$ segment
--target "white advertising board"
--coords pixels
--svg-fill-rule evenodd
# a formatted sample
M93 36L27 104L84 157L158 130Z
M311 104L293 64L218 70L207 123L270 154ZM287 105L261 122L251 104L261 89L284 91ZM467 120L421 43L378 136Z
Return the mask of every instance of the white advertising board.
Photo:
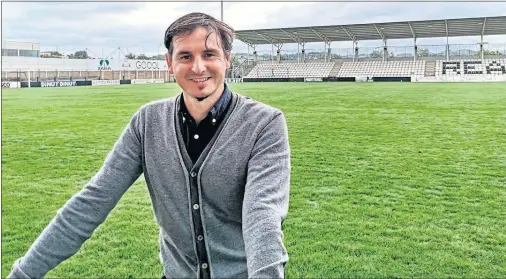
M492 75L467 75L461 76L463 75L455 76L431 76L433 77L413 76L411 78L411 82L506 82L506 75L490 74Z
M227 83L239 83L243 82L243 79L241 78L226 78L225 81Z
M101 59L71 59L49 58L28 57L2 56L2 71L14 71L18 69L24 70L29 69L33 71L112 71L167 71L167 64L165 60L147 60L125 59L114 59L114 57Z
M92 80L92 86L96 86L111 85L120 85L120 80Z
M19 88L20 86L20 82L1 82L1 88Z
M162 79L132 79L131 82L131 84L143 84L160 83L164 83L164 80Z
M65 87L76 86L76 81L43 81L45 82L41 82L41 87Z
M304 80L306 82L321 82L324 80L320 77L305 77Z

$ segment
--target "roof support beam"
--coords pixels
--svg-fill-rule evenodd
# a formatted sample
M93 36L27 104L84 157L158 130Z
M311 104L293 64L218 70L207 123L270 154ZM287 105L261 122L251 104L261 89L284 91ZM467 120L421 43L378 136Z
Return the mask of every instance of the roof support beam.
M357 41L356 37L343 26L341 24L341 27L350 38L350 39L354 41L354 42Z
M446 19L444 20L445 22L446 34L446 38L447 40L445 48L446 50L446 60L449 60L450 51L448 41L449 43L449 36L448 27L448 23Z
M411 32L413 36L413 38L416 38L416 34L410 22L408 22L408 24L410 28Z
M377 24L373 24L373 25L384 42L386 39L384 35L376 25Z
M487 19L485 16L483 23L481 35L480 48L480 53L482 61L484 58L484 54L483 43L484 45L483 39L484 33L486 26L486 19Z
M445 26L447 39L449 36L448 28L448 24L447 20L443 20L445 21Z
M485 16L483 23L481 35L482 39L483 38L485 29L486 27L486 22L487 18Z
M319 38L325 42L329 41L328 40L325 36L311 27L308 28L311 29Z
M264 39L273 45L278 46L278 45L275 41L275 40L265 35L261 34L257 32L255 32L256 34Z
M243 36L238 36L236 35L239 40L247 44L251 44L248 39L241 37Z
M278 29L287 35L289 37L299 44L300 44L300 39L297 37L289 33L282 29Z
M252 47L254 50L256 45L252 43L248 42L244 42L246 43L248 47Z

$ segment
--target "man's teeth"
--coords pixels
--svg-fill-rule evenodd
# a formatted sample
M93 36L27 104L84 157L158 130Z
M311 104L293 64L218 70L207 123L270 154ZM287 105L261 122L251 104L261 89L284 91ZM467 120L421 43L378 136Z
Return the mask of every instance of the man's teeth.
M203 82L209 79L209 77L205 78L192 79L195 81L198 82Z

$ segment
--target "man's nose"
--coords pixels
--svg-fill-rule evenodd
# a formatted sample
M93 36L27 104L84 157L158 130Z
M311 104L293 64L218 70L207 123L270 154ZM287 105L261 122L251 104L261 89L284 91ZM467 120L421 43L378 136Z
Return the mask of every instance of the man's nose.
M200 74L204 72L205 71L205 67L204 62L200 57L196 57L198 58L195 58L192 67L192 71L198 74Z

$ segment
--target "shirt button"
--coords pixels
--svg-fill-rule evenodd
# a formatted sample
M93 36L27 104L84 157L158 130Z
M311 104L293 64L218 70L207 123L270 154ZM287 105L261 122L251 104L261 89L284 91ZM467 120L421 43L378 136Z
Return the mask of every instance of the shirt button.
M195 172L191 172L191 176L194 177L198 174Z
M194 211L195 210L199 209L199 205L198 204L194 204L193 207Z
M203 269L207 269L208 266L207 263L203 263L202 266Z
M200 241L204 240L203 239L203 236L202 235L198 235L197 239Z
M199 139L199 135L197 134L195 134L194 137L194 139Z

